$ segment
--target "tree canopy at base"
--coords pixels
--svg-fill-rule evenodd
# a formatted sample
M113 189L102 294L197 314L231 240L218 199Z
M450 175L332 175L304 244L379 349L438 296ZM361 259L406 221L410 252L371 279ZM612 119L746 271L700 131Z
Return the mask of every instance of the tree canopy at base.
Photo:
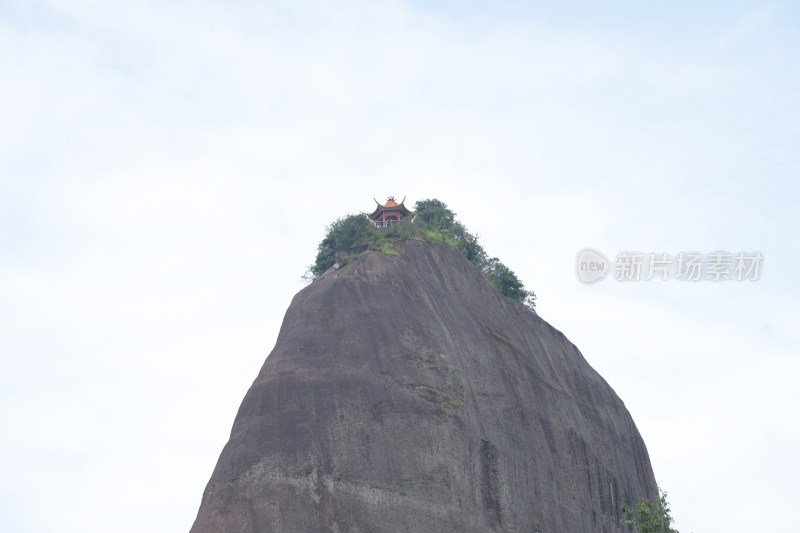
M506 296L524 304L535 312L536 296L534 292L526 289L515 273L495 257L489 257L479 242L478 236L469 232L464 225L457 220L454 212L443 202L437 199L425 199L417 202L412 215L386 228L375 228L367 216L360 214L344 216L336 220L326 228L326 235L318 246L318 251L314 264L309 267L309 277L314 280L328 270L334 263L335 251L366 244L374 245L378 250L391 251L391 242L416 237L444 243L462 252L473 265L480 270L490 283Z
M637 533L680 533L671 527L673 520L667 500L667 493L659 489L660 498L655 502L647 500L640 501L634 509L627 502L621 506L620 511L623 517L620 521L620 525L627 526Z

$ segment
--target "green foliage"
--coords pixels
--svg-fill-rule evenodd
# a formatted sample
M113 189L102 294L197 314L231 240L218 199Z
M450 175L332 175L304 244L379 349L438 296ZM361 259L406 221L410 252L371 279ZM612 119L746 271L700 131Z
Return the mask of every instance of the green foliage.
M400 256L399 251L395 250L392 242L384 241L376 246L379 251L387 255Z
M644 500L638 503L635 509L625 502L621 507L620 511L624 517L620 520L620 524L628 527L639 533L680 533L671 527L673 520L670 513L669 505L667 501L667 493L659 489L660 498L656 501Z
M535 303L536 295L531 291L526 290L523 284L512 270L506 266L495 257L484 261L482 266L482 270L487 279L503 294L526 305L531 309L535 308Z
M313 278L318 277L334 264L334 254L338 250L366 243L373 229L372 223L364 215L349 215L338 219L328 226L325 237L318 246L318 251L314 265L309 268Z
M478 236L468 232L462 224L458 223L453 227L453 233L454 237L460 244L460 248L465 257L473 264L482 270L482 266L487 260L487 255L485 251L478 241Z
M415 205L415 220L424 224L428 229L440 231L450 229L455 223L455 213L446 207L445 203L437 199L427 199L418 201Z
M414 214L386 228L375 228L365 215L350 215L337 220L327 228L326 236L318 247L318 253L314 264L310 266L308 278L315 279L329 269L334 263L335 251L363 244L369 244L379 251L389 255L398 255L391 242L413 238L420 238L445 244L459 251L503 294L525 305L534 312L536 297L533 292L526 289L517 275L495 257L489 258L479 241L478 236L471 233L456 218L456 214L443 202L437 199L426 199L416 202Z
M535 312L536 296L533 291L527 291L515 273L496 258L489 258L479 241L478 236L471 233L455 218L455 213L449 209L445 203L436 199L427 199L416 202L415 209L414 222L427 227L420 234L425 238L447 244L461 251L467 259L483 273L490 282L503 294L525 305Z
M432 230L421 227L418 232L418 235L427 240L444 244L458 250L459 248L459 242L446 232Z
M443 401L439 404L440 408L444 410L453 409L459 407L461 407L462 403L458 400L451 399L449 400Z
M373 237L375 239L379 239L383 238L387 240L397 241L412 238L417 234L419 227L413 223L413 217L406 217L400 221L383 228L374 228Z

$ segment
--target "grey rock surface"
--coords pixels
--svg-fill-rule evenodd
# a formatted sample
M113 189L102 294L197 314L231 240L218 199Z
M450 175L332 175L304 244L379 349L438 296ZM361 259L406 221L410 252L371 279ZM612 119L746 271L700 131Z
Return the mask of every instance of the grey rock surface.
M231 434L207 486L191 533L341 532L509 532L619 532L619 504L657 497L657 488L646 447L622 401L563 334L523 306L499 294L461 254L442 245L412 240L397 244L398 257L372 252L310 284L295 296L287 312L276 345L241 404Z

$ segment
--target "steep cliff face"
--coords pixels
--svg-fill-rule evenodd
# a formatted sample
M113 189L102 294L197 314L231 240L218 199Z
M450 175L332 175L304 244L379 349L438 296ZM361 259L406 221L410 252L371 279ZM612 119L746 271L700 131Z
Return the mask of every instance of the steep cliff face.
M446 247L413 240L398 244L399 256L372 253L321 278L299 292L288 309L276 345L241 404L231 434L205 490L192 533L337 532L507 532L574 533L619 531L619 503L657 497L657 489L646 448L623 402L563 334L519 304L502 296L457 252Z

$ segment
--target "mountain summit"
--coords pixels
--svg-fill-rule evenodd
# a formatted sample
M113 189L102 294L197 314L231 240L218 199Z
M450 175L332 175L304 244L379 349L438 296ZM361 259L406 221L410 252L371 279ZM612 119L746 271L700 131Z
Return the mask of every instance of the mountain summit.
M500 294L462 254L442 244L412 239L394 244L394 254L370 252L320 277L293 297L275 346L242 402L231 433L208 484L191 533L505 532L578 533L619 531L619 508L622 503L659 498L646 447L622 401L565 336L523 305Z

